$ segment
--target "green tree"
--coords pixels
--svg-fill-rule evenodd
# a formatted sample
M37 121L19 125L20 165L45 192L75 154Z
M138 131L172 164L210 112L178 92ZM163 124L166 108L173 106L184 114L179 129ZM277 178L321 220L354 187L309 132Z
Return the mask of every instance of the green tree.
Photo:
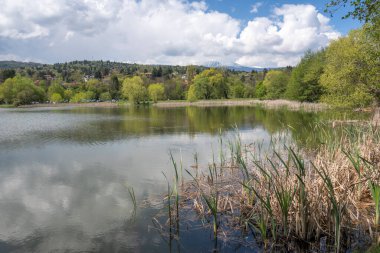
M50 101L55 103L59 103L63 101L63 100L62 96L58 93L53 93L50 97Z
M333 105L348 107L360 107L370 105L374 100L380 101L380 78L378 73L380 73L380 64L372 58L373 54L370 52L371 48L368 44L365 29L351 31L348 36L340 38L339 40L332 42L326 51L326 63L324 72L321 78L321 85L325 88L325 93L320 100Z
M157 84L153 84L149 85L148 90L149 97L153 102L157 102L158 100L162 100L164 98L164 94L165 90L164 85L161 83L155 83Z
M353 8L348 13L343 16L343 18L347 18L351 17L367 23L371 22L372 23L377 22L380 14L380 2L377 0L332 0L326 4L326 8L325 11L330 13L331 15L335 13L336 10L343 6L345 7L347 5L348 1Z
M64 98L65 100L70 101L74 94L73 90L69 89L66 89L64 92Z
M109 91L111 95L111 97L115 99L116 98L118 98L119 94L120 87L120 83L118 77L116 75L112 75L110 84Z
M197 99L213 99L228 98L228 88L227 84L226 79L221 71L216 69L208 69L195 76L193 80L193 83Z
M54 94L59 94L61 97L62 99L64 96L65 89L60 83L60 81L54 81L52 85L49 86L48 91L48 96L51 101L51 96Z
M345 19L350 17L353 18L365 23L364 28L368 34L374 42L376 46L375 57L379 57L380 53L380 1L378 0L331 0L326 6L325 11L330 13L332 16L341 6L346 7L349 3L351 6L350 10L341 18Z
M0 83L6 80L6 79L15 77L16 73L17 72L13 69L5 69L2 71L0 71Z
M135 76L131 78L126 78L123 82L122 89L122 93L123 97L127 99L131 103L140 103L145 100L146 100L147 92L142 79L138 76Z
M316 53L310 51L306 53L299 64L292 70L291 75L286 91L286 96L288 99L301 101L314 102L318 101L322 93L322 88L320 84L320 77L323 72L325 61L325 53L323 50Z
M100 94L104 92L108 91L108 86L99 80L97 79L91 79L86 83L85 88L88 92L89 91L93 92L95 94L94 99L99 98Z
M194 102L198 99L197 98L195 90L195 86L193 85L192 84L189 88L188 92L187 93L187 100L190 102Z
M190 65L186 67L186 79L189 85L191 83L196 74L196 71L195 66L191 65Z
M86 93L84 92L79 92L75 94L74 94L70 100L71 103L77 103L86 102Z
M105 92L101 94L100 95L99 99L102 101L110 101L112 98L111 94L109 93L111 92Z
M8 78L0 87L0 101L7 104L12 104L16 105L29 104L33 102L43 102L45 97L45 91L41 88L34 85L32 80L28 78L17 75L12 78Z
M261 99L265 98L267 94L267 92L266 88L263 83L263 81L259 82L255 87L255 97Z
M271 99L278 99L284 97L284 96L289 78L288 74L283 71L277 70L270 70L266 75L263 84L266 90L266 98Z
M187 87L186 83L180 78L176 77L178 78L173 78L169 80L165 81L164 85L165 89L165 97L168 99L172 100L176 100L185 99L185 95Z
M228 78L228 83L230 94L229 98L230 97L235 98L243 98L245 94L245 87L243 83L240 78L236 77L232 78Z

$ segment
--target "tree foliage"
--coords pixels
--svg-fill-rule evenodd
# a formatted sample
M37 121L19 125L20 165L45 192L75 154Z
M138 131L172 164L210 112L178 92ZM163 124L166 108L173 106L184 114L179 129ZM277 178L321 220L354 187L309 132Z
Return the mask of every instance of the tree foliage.
M1 71L0 72L0 82L2 82L9 78L11 78L15 77L16 73L17 72L13 69L5 69Z
M145 89L144 84L142 78L138 76L134 76L134 77L125 79L122 86L122 94L124 98L128 99L129 102L138 104L146 100L147 94L146 87Z
M216 69L211 68L204 71L194 77L193 82L194 89L195 95L197 99L213 99L228 98L228 88L227 84L226 79L221 71Z
M378 19L380 11L380 2L377 0L333 0L326 4L326 12L328 12L332 15L338 9L343 6L344 7L349 4L354 8L342 17L347 18L351 17L367 23L373 22Z
M306 53L299 64L294 68L293 68L286 92L286 98L293 100L298 100L302 102L314 102L318 101L322 93L322 88L319 81L324 69L325 59L325 54L324 50L317 52L312 52L310 51Z
M263 82L259 82L255 87L255 97L261 99L265 98L267 93L266 87L264 86Z
M29 104L33 102L43 102L45 97L45 91L41 88L34 85L32 80L18 75L12 78L8 78L0 87L0 101L1 101L7 104L12 104L16 105Z
M55 103L59 103L63 101L63 100L62 96L58 93L53 93L50 97L50 101Z
M112 98L111 94L109 93L111 92L106 91L108 92L105 92L101 93L99 97L100 101L110 101Z
M164 99L164 95L165 91L164 86L162 83L155 83L157 84L153 84L149 85L148 90L149 97L153 102L157 102L158 100L162 100Z
M284 96L289 78L288 74L283 71L277 70L270 70L266 75L264 80L263 83L264 88L265 86L266 94L266 98L271 99L276 99L284 97Z
M110 94L113 99L114 97L114 99L119 97L120 83L118 77L116 75L112 75L110 84L109 89Z
M56 81L48 87L48 96L51 101L51 96L54 94L59 94L61 97L62 99L64 96L65 88L61 85L59 80Z
M373 62L372 54L369 50L365 30L361 29L359 30L351 31L349 35L331 43L326 52L326 64L323 75L321 77L321 84L325 89L325 93L322 97L323 101L331 104L340 106L357 107L367 106L377 99L379 102L380 94L380 81L379 77L380 65Z

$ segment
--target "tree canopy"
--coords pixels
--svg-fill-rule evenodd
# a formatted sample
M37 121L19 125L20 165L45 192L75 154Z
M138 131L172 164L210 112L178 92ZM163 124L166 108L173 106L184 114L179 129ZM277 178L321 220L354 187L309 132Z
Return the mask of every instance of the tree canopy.
M380 88L379 77L380 65L373 62L366 40L368 40L364 29L351 31L347 37L343 37L333 42L326 50L326 64L321 79L321 84L324 88L326 92L322 96L322 101L335 105L341 106L360 107L369 105L376 100L379 101L380 95Z
M33 102L43 102L46 96L45 91L41 88L36 86L31 79L17 75L12 78L8 78L0 87L0 100L7 104L12 104L16 105L29 104Z
M147 96L147 91L145 87L144 88L144 83L141 77L137 76L133 76L135 77L125 79L122 86L122 94L124 98L128 99L129 102L138 104L146 100Z
M149 97L153 102L157 102L158 100L162 100L164 97L164 91L165 93L164 85L160 83L155 83L157 84L153 84L149 85L148 90Z
M286 96L288 99L295 100L310 102L318 101L322 93L322 88L320 84L320 77L323 73L325 61L325 51L323 50L318 52L314 52L308 51L301 60L301 61L292 71L291 75L286 92Z
M205 70L194 77L193 82L194 89L194 93L197 99L213 99L228 98L228 88L227 84L226 79L221 71L213 68Z
M271 99L276 99L281 98L283 97L286 90L289 77L287 73L283 71L277 70L270 70L267 74L263 82L263 86L265 87L266 93L266 98Z

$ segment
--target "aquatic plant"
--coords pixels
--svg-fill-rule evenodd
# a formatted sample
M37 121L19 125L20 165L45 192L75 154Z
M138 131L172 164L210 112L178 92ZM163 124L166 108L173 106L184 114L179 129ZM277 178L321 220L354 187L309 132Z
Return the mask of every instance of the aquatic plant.
M187 200L192 200L198 214L203 218L211 214L215 239L219 230L226 234L226 228L246 230L251 228L260 233L264 246L273 245L286 245L290 238L309 243L318 243L319 238L328 238L327 242L333 242L336 253L348 246L341 243L347 241L353 233L353 227L370 238L368 231L362 229L369 226L367 220L373 220L373 226L377 229L379 221L380 146L378 145L380 138L380 131L376 128L364 125L352 127L343 126L329 130L326 124L320 124L321 129L320 133L312 133L312 138L320 140L320 145L314 149L298 147L291 142L287 131L272 136L270 143L259 142L248 145L244 145L238 133L234 138L219 143L227 143L231 156L217 164L213 155L211 164L205 168L200 168L195 177L187 170L192 179L191 184L186 182L184 192ZM372 205L368 205L368 193L371 189ZM207 173L202 173L202 169L206 169ZM174 158L171 158L176 169ZM218 171L223 165L223 170ZM368 185L368 189L363 186Z

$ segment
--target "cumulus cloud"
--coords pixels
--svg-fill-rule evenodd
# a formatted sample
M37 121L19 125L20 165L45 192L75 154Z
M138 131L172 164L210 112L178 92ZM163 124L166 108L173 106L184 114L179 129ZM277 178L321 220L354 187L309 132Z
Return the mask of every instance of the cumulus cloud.
M270 17L257 17L244 24L227 14L209 9L205 1L164 0L160 1L152 0L37 0L31 5L27 0L4 0L0 16L0 59L5 59L8 54L17 58L40 59L46 62L58 62L81 59L99 59L145 63L176 64L201 64L212 61L217 61L227 64L236 63L249 66L275 66L295 65L306 49L314 50L327 45L331 39L337 38L340 34L329 25L329 19L323 15L312 5L285 5L275 8ZM260 5L259 1L251 8L255 13Z

